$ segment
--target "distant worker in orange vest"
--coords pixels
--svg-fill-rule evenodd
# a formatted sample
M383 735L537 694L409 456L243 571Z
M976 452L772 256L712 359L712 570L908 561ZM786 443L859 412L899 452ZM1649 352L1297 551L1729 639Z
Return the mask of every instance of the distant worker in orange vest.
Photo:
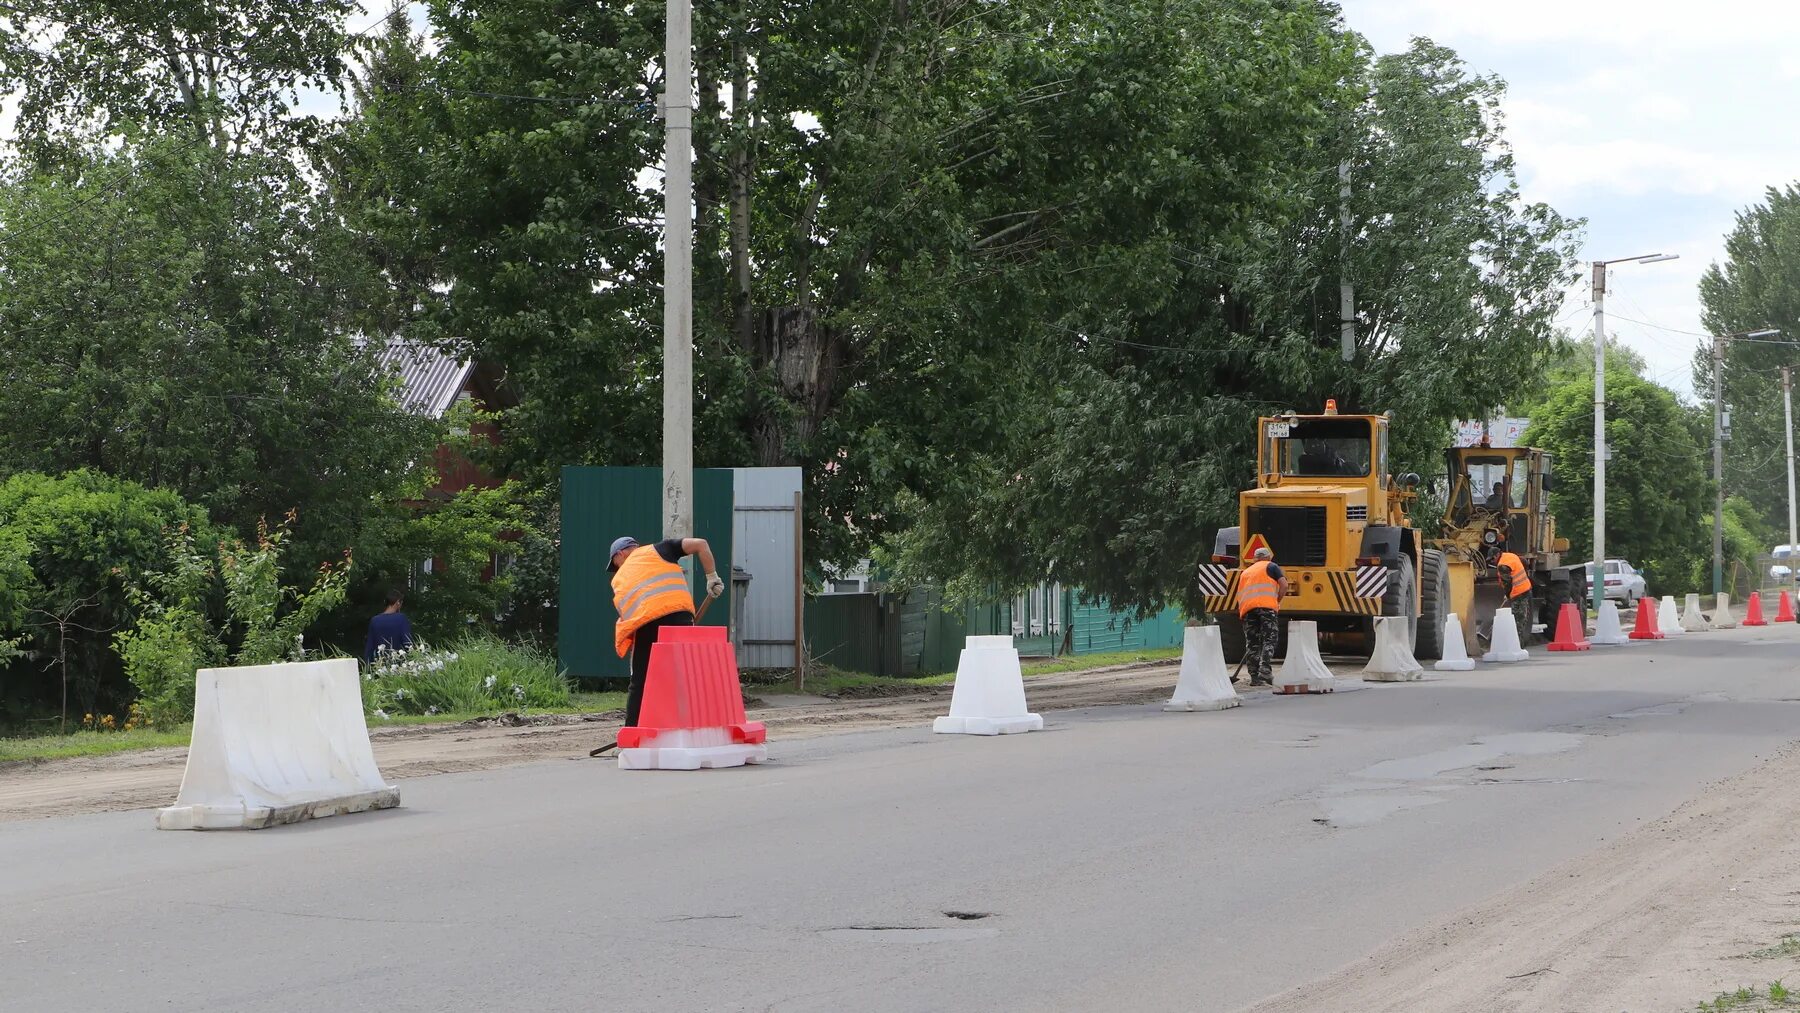
M1533 587L1527 566L1519 555L1508 550L1500 550L1494 557L1495 571L1501 586L1506 589L1507 604L1514 613L1521 639L1529 638L1532 634L1532 619L1529 608L1529 595Z
M1288 585L1281 567L1272 561L1272 551L1266 547L1257 547L1253 555L1254 561L1241 572L1238 583L1238 612L1244 633L1246 646L1245 660L1250 672L1251 686L1272 685L1273 660L1279 641L1279 610Z
M668 539L644 547L628 535L612 542L609 568L615 607L619 616L615 629L615 649L620 657L631 657L631 676L627 700L625 727L636 727L653 647L662 627L694 625L695 607L680 560L686 555L697 555L705 572L708 594L715 597L724 592L724 581L717 575L715 560L706 540L698 538Z

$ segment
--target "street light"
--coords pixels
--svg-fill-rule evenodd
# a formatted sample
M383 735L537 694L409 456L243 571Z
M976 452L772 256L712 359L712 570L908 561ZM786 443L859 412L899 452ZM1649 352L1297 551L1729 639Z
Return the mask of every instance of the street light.
M1723 528L1722 447L1725 426L1722 405L1722 374L1724 366L1724 343L1732 338L1759 339L1780 336L1780 329L1767 328L1745 332L1736 332L1712 337L1713 388L1715 412L1713 442L1713 475L1715 482L1715 515L1712 568L1714 596L1723 592L1723 568L1722 564Z
M1607 265L1618 263L1659 263L1678 259L1678 255L1658 253L1634 257L1592 261L1595 348L1594 441L1594 567L1593 606L1597 614L1604 602L1605 546L1605 464L1606 460L1604 362L1605 342L1604 317L1605 274Z

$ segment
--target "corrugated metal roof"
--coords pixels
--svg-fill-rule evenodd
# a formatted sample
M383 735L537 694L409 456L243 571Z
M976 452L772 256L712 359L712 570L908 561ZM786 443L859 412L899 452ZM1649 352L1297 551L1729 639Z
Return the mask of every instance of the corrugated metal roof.
M399 394L403 407L410 411L433 418L443 418L468 382L475 367L473 361L460 361L435 348L417 344L396 337L388 339L375 355L380 366L399 378L402 387Z

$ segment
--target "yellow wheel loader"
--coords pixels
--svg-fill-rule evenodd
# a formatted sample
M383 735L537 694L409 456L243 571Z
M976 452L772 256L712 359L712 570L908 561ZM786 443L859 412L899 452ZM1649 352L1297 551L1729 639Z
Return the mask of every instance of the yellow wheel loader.
M1554 484L1550 455L1535 448L1498 448L1483 445L1446 451L1448 486L1440 537L1429 543L1444 556L1449 572L1450 608L1461 620L1466 644L1472 656L1482 650L1495 608L1506 606L1505 591L1493 567L1493 558L1503 550L1519 555L1529 571L1533 590L1519 611L1553 636L1559 608L1564 602L1584 603L1587 587L1586 562L1565 566L1563 556L1570 548L1568 540L1557 536L1548 498ZM1520 635L1529 639L1532 630L1521 624Z
M1315 620L1324 649L1367 653L1373 642L1374 616L1403 616L1409 620L1415 657L1438 659L1450 600L1450 575L1441 549L1426 545L1407 515L1421 481L1417 474L1388 474L1389 418L1385 415L1340 415L1331 400L1321 415L1288 414L1258 419L1258 477L1256 487L1239 494L1239 525L1218 531L1210 560L1198 568L1207 611L1219 625L1228 662L1237 662L1244 653L1244 633L1236 611L1238 574L1259 545L1267 545L1290 583L1281 611L1284 647L1288 619Z

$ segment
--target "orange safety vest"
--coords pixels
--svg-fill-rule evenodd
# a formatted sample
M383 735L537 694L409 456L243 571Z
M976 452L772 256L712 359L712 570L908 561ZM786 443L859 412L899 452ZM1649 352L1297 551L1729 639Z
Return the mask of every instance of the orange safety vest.
M650 621L680 612L693 611L694 607L685 572L679 565L663 560L653 546L642 546L632 551L612 578L613 601L619 616L615 629L615 649L621 658L631 652L636 631Z
M1263 608L1280 611L1280 585L1269 572L1270 562L1258 561L1245 568L1240 575L1238 586L1238 613L1241 618L1253 609Z
M1511 582L1508 594L1509 599L1521 597L1531 591L1532 585L1526 566L1518 555L1510 552L1503 552L1497 562L1498 566L1508 568L1511 572Z

